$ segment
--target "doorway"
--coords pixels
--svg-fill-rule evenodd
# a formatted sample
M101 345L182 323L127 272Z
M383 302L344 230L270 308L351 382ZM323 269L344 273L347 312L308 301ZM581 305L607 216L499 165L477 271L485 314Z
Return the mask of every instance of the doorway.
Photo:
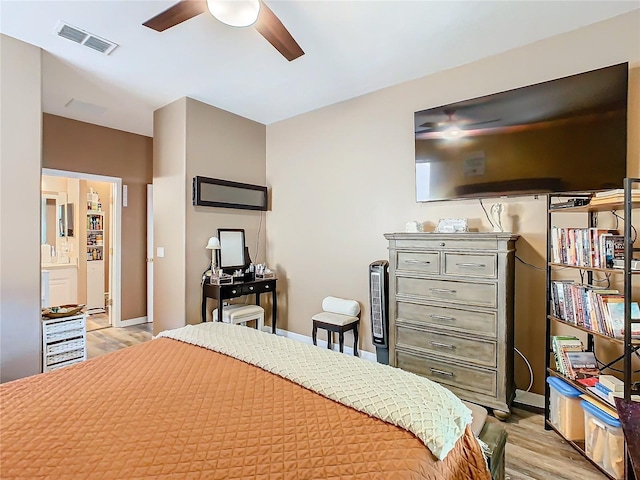
M122 182L120 178L48 169L42 169L42 200L43 204L41 253L42 271L42 305L57 305L67 303L77 303L86 305L88 331L104 328L124 326L121 320L121 234ZM51 234L54 225L56 230Z

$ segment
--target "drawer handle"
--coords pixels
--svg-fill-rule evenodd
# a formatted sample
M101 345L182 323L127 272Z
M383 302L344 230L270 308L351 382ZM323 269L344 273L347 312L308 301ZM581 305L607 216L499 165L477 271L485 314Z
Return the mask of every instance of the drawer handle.
M432 292L437 293L455 294L458 292L455 290L450 289L434 288L433 288L428 289Z
M236 294L237 292L237 290L232 290L231 292L232 294Z
M434 374L452 377L454 377L454 375L452 372L448 372L441 370L433 368L430 368L430 371Z
M423 264L427 265L431 263L430 261L412 260L405 260L404 263L409 264Z
M266 286L263 288L268 289L271 287L269 285L264 285Z
M445 246L445 242L441 242L438 244L442 247L444 247Z
M454 345L431 341L431 345L438 348L446 348L452 350L456 348Z
M249 289L251 291L253 291L254 287L252 286L250 286Z
M455 317L443 316L442 315L430 314L429 316L431 319L438 320L455 321L456 319Z
M486 266L486 264L466 263L456 263L456 265L460 267L471 268L485 268Z

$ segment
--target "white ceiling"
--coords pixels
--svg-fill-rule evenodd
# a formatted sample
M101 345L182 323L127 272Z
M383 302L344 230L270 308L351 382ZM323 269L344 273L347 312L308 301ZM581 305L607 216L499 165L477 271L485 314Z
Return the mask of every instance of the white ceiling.
M110 0L56 1L0 0L0 32L40 47L46 52L43 56L43 112L146 135L153 135L152 111L185 95L262 123L267 124L418 77L467 63L640 8L639 1L569 1L373 1L315 1L265 0L307 54L289 63L254 28L238 29L221 24L205 13L160 34L140 24L173 4L175 0L139 1ZM117 43L120 47L107 56L54 35L53 29L60 20Z

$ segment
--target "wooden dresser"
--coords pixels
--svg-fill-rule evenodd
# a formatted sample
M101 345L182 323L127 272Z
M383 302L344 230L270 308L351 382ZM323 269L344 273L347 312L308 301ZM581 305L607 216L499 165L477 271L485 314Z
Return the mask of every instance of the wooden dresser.
M443 384L462 399L492 408L498 418L507 418L515 392L513 373L514 347L513 332L515 242L519 236L508 233L465 233L449 234L427 233L393 233L384 235L389 241L389 296L390 345L389 357L391 365L416 373Z

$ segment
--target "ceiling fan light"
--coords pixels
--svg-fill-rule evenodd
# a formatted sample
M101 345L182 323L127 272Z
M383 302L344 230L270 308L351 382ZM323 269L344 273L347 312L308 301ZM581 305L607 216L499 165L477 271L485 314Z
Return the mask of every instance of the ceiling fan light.
M464 133L457 125L452 125L442 132L443 139L444 138L453 140L461 137L465 134Z
M246 27L252 25L257 19L260 9L260 4L259 0L207 0L207 6L212 15L221 22L234 27Z

